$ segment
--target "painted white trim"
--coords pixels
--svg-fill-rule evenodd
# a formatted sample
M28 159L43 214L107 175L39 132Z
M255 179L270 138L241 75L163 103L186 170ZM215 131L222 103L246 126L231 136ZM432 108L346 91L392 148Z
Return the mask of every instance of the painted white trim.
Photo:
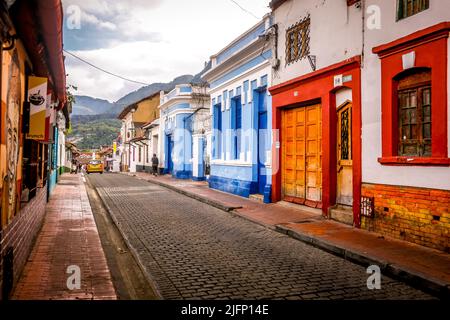
M220 92L218 95L217 91L219 91L223 92L226 88L230 87L231 83L240 81L241 79L243 83L245 81L244 79L251 76L253 74L262 70L267 67L268 68L269 68L267 73L268 77L268 86L271 86L271 74L272 76L270 63L271 62L267 61L263 63L256 66L237 76L225 82L219 86L209 90L209 94L214 98L216 98L217 101L217 97L222 94ZM251 91L251 80L249 84L249 89L247 92ZM251 93L248 98L251 99ZM242 87L242 92L246 92L243 89Z

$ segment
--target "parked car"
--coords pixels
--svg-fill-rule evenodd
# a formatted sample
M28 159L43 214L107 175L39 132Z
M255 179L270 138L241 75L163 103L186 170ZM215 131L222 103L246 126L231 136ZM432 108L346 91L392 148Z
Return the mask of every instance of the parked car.
M94 173L98 173L103 174L104 170L104 167L102 161L98 160L91 160L88 164L86 170L87 174Z

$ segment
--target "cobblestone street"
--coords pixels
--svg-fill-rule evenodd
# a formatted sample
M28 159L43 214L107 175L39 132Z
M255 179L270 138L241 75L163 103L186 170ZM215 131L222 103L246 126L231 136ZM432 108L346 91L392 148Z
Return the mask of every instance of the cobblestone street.
M89 175L88 179L96 188L120 229L150 276L163 299L428 299L432 297L407 285L383 276L381 283L381 290L368 290L366 283L368 277L365 268L305 244L281 234L169 190L132 177L115 174Z

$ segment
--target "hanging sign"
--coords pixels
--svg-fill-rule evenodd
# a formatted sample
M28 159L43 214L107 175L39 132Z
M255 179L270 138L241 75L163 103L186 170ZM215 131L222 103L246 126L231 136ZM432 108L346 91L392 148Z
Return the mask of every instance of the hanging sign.
M31 139L40 141L44 141L46 137L46 131L47 97L47 78L38 77L30 76L28 80L28 93L27 98L30 105L30 113L29 132L27 135L27 139Z

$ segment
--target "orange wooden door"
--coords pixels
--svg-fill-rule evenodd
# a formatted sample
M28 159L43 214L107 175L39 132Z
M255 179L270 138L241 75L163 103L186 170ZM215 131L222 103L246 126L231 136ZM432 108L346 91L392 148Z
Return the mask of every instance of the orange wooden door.
M287 200L294 198L299 200L303 199L302 204L306 200L310 200L316 202L320 202L322 197L322 188L321 184L322 180L321 165L322 158L321 116L321 107L319 105L304 107L285 110L282 114L282 191L283 197Z
M322 170L321 166L322 162L322 114L320 105L315 105L313 106L306 107L306 199L318 202L321 202L322 198Z

